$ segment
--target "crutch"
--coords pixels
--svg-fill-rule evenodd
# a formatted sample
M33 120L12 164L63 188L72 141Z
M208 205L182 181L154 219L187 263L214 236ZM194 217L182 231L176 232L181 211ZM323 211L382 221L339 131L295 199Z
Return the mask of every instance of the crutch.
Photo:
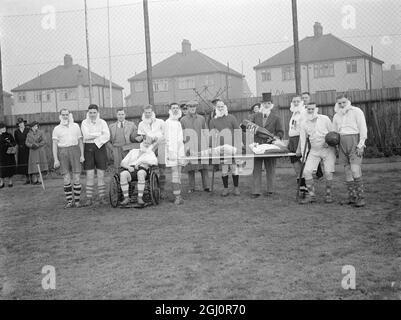
M301 179L302 179L304 169L310 150L310 146L309 149L308 146L310 145L309 135L308 137L307 135L301 162L302 163L298 181L297 186L297 192L296 197L297 201L299 200ZM308 148L308 151L306 153L306 150Z
M44 183L43 178L40 167L39 162L37 162L37 166L39 174L39 175L41 182L43 190L46 190L45 187Z

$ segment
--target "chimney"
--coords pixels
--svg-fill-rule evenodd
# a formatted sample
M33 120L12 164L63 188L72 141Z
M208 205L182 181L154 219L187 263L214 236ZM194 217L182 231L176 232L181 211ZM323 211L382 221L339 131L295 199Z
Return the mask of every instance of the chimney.
M66 67L67 68L72 66L73 65L73 61L71 55L67 54L64 57L64 67Z
M322 36L323 34L323 29L322 25L318 22L315 22L314 27L314 37L317 38Z
M191 42L190 44L189 40L184 39L182 42L182 54L185 55L189 54L191 51Z

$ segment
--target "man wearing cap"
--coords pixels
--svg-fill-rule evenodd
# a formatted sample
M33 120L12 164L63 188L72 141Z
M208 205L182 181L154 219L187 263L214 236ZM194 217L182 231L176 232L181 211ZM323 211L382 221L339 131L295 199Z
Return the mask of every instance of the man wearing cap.
M339 157L339 162L344 165L345 175L348 192L348 199L347 204L352 204L359 208L365 206L364 189L362 177L362 171L361 167L365 146L365 142L367 138L367 127L365 117L363 111L360 109L351 105L351 102L347 94L342 94L337 98L337 102L335 106L335 111L336 113L333 118L333 124L334 130L340 134Z
M227 144L233 146L237 144L235 138L236 137L235 130L238 130L241 139L241 130L238 123L237 119L233 115L228 113L228 109L223 101L219 100L216 104L215 116L210 122L210 135L213 143L213 137L218 137L219 139L214 142L221 146ZM222 171L223 191L222 196L225 197L229 195L228 186L228 176L231 171L234 187L234 196L240 196L239 185L239 166L235 163L231 163L231 159L227 159L230 163L226 163L222 164ZM236 147L241 148L241 145ZM216 147L214 144L212 147Z
M319 163L323 161L324 165L326 184L326 190L325 203L333 203L331 188L332 188L333 173L335 170L335 163L336 157L335 152L335 148L330 146L325 141L326 134L332 131L332 122L327 116L319 114L315 103L310 102L306 107L307 111L302 122L300 124L300 146L302 156L305 149L305 145L309 139L310 143L310 151L306 161L303 173L308 191L305 195L305 198L301 199L300 203L305 204L317 201L316 198L312 173L316 170Z
M106 193L106 188L104 180L104 173L107 167L107 152L105 144L110 140L110 132L107 123L102 119L100 117L97 105L92 104L88 106L87 118L82 121L81 128L83 137L84 149L84 159L85 157L84 168L86 171L86 195L87 199L85 205L90 207L93 203L94 183L95 175L95 170L96 168L98 187L98 195L100 204L107 204L107 201L105 197Z
M157 119L152 105L148 105L143 108L142 120L138 126L138 136L136 139L137 142L141 142L145 139L148 139L149 143L156 144L155 151L158 160L159 174L159 184L161 193L160 196L162 199L165 198L165 188L166 178L165 171L166 167L165 163L165 159L164 134L164 130L165 122L161 119Z
M26 175L26 180L25 184L30 184L30 177L28 173L29 149L25 144L27 136L29 132L29 128L27 128L26 123L27 121L22 118L17 118L17 124L18 128L14 132L14 137L17 144L17 174Z
M208 137L206 121L204 117L196 113L196 109L198 105L198 101L192 100L187 103L188 109L188 114L184 116L180 120L183 130L186 153L193 154L197 154L201 151L208 148ZM202 179L202 187L204 191L208 192L210 191L209 187L208 164L190 163L183 169L187 171L189 183L189 188L188 193L191 193L195 191L195 172L200 171Z
M262 93L262 98L260 112L256 113L250 117L250 121L261 127L266 129L274 135L277 139L281 139L284 135L284 129L281 121L279 117L271 112L275 105L272 102L271 93ZM276 162L276 158L254 158L253 181L252 198L258 198L261 194L261 187L262 165L265 165L267 188L266 196L273 194L274 186ZM255 143L263 143L263 140L255 135Z
M180 120L185 116L188 114L188 107L186 103L182 103L180 106L181 112L182 112L182 116Z
M122 160L128 153L128 149L124 150L124 147L126 147L135 141L136 136L137 132L137 128L134 122L129 121L125 120L126 116L124 109L121 108L117 110L117 122L111 123L109 127L110 133L110 144L113 156L114 168L115 172L118 172Z
M74 122L73 115L68 111L70 110L64 108L60 110L60 124L55 127L52 134L53 146L52 148L54 160L54 168L59 168L64 180L64 191L66 199L66 203L65 208L80 207L80 197L82 187L80 181L81 165L84 161L84 150L81 131L78 124Z

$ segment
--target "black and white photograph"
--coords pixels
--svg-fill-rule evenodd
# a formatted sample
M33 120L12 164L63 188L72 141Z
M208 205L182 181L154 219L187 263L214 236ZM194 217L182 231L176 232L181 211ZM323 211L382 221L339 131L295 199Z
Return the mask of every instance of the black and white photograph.
M142 319L221 318L250 319L255 310L246 301L295 300L401 300L401 2L397 0L0 0L0 300L110 300L153 301Z

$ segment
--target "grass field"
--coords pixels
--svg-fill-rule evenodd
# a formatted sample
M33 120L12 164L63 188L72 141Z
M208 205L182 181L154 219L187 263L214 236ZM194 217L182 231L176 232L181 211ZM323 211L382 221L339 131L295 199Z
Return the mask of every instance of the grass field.
M401 299L401 220L400 197L401 191L400 166L387 167L379 165L365 169L367 207L358 209L340 205L322 203L322 189L318 204L302 206L295 203L294 173L289 169L279 169L277 177L277 193L272 198L249 199L251 177L241 177L241 197L220 198L221 185L220 174L216 178L217 191L214 195L197 192L190 196L184 195L186 202L180 208L168 202L141 210L98 207L63 211L62 179L48 179L46 193L38 186L23 186L18 183L13 189L5 188L0 191L0 290L4 299ZM41 282L44 275L40 272L45 264L56 267L56 290L42 290ZM344 265L353 265L356 270L356 290L345 290L340 286L344 276L341 272ZM337 200L345 196L342 171L335 175L334 190Z

